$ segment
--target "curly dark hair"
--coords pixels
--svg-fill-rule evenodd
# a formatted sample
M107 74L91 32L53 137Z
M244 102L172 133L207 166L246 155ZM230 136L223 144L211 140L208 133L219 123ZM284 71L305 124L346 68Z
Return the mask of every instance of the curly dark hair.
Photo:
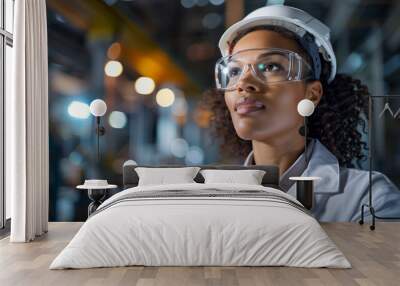
M362 132L366 133L366 124L368 120L368 100L369 92L367 86L361 83L360 79L355 79L348 75L337 73L332 82L328 83L327 81L329 74L329 63L320 55L322 66L322 72L320 80L322 84L324 93L314 112L308 119L309 137L317 139L329 150L337 157L340 166L350 167L354 167L354 160L359 166L361 160L365 159L365 153L362 151L367 150L367 144L362 141ZM234 128L229 111L224 100L224 91L213 88L206 91L203 96L201 104L212 113L211 120L211 130L217 137L221 139L224 146L223 151L245 157L252 150L252 145L250 140L244 140L238 137ZM274 26L258 26L244 31L236 37L234 41L230 44L230 55L236 42L247 33L256 30L264 29L278 32L289 38L295 40L298 44L302 55L310 64L310 58L298 41L298 36L285 28ZM362 127L361 131L358 127ZM313 79L306 81L313 81Z

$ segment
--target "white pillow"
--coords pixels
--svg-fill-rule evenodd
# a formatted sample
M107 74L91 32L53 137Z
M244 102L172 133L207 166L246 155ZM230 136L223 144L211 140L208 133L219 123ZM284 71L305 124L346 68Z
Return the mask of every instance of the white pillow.
M186 183L197 183L193 180L201 168L199 167L188 167L166 168L136 167L135 170L138 174L139 178L138 186L151 185L177 184Z
M205 179L205 183L231 183L244 184L257 185L261 185L264 176L267 171L261 170L231 170L209 169L199 171Z

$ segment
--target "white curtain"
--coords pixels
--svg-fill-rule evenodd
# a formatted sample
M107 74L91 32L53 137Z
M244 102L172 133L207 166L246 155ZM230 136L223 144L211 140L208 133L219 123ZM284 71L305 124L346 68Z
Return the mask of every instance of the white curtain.
M45 0L16 0L15 4L14 33L14 45L13 49L14 63L12 96L6 99L7 110L6 115L6 154L7 166L10 166L7 186L11 187L11 231L10 242L26 242L30 241L46 232L48 228L48 193L49 189L48 150L48 68L46 6Z

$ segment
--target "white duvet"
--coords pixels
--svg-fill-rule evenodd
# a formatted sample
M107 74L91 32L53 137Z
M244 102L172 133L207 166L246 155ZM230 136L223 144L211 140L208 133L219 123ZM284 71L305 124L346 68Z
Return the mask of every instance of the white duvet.
M300 209L279 200L247 197L195 197L147 198L128 200L123 200L136 192L179 190L197 191L205 193L209 190L218 191L237 191L256 190L299 204L293 197L276 189L262 186L238 184L210 184L191 183L187 184L140 186L125 190L111 197L100 206L97 212L86 221L75 236L50 265L50 269L103 267L136 265L157 266L269 266L352 268L350 263L313 217Z

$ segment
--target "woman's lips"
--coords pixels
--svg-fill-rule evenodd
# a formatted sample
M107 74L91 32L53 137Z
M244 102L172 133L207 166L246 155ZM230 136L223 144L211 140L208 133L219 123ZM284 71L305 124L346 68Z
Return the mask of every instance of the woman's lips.
M247 114L261 110L265 108L264 106L260 107L254 106L256 105L240 105L237 109L236 111L237 113L242 115Z
M235 110L238 114L243 115L245 115L254 112L264 109L265 109L265 105L261 102L256 100L242 100L242 102L237 103L235 107Z

